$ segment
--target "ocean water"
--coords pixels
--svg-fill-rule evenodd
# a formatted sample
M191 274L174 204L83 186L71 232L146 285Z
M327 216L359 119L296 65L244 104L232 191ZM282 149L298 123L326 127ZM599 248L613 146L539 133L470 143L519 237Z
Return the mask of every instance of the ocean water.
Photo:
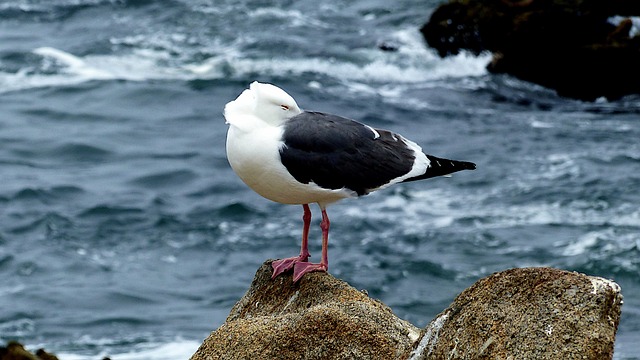
M185 359L191 355L208 333L222 324L233 304L243 295L262 261L298 254L302 208L272 203L251 192L232 172L225 159L223 106L254 80L277 84L292 94L302 108L339 114L402 133L422 145L428 154L477 162L478 170L399 186L331 206L330 272L391 306L397 315L422 328L468 286L491 273L515 267L550 266L613 279L621 285L625 298L616 346L616 359L640 359L640 178L640 96L629 96L619 101L586 103L557 97L553 92L506 76L487 75L484 67L490 56L440 59L426 47L417 31L437 5L438 1L350 1L348 5L314 1L196 0L4 0L0 8L0 343L15 338L31 348L44 347L65 359ZM317 261L320 247L317 210L315 206L310 250ZM391 52L379 50L381 44L397 49Z

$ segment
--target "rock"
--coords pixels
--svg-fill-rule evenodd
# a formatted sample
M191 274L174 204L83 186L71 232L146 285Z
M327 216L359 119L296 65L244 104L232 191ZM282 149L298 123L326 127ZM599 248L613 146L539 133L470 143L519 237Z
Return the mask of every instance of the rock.
M208 337L190 360L232 359L406 359L419 339L420 329L396 317L387 306L326 273L311 273L304 276L297 284L293 284L291 273L284 274L271 281L271 261L267 261L258 270L249 290L232 309L225 323Z
M399 51L399 45L393 42L389 41L383 41L378 43L377 48L385 52L395 52Z
M19 343L14 341L9 341L6 347L0 347L0 360L59 360L56 356L48 353L42 349L39 349L35 355L25 349L23 345Z
M480 280L459 295L451 306L441 313L422 331L395 316L387 306L326 273L306 274L299 283L293 284L290 272L271 281L271 260L267 260L258 270L249 290L232 309L225 323L208 337L190 360L232 359L382 359L611 359L616 331L619 322L622 299L619 286L610 280L549 268L532 268L514 269L494 274Z
M622 298L620 288L616 283L604 279L571 272L548 268L524 268L504 271L480 280L459 295L452 304L432 321L424 331L424 336L410 359L598 359L612 359L616 332L620 317Z
M616 25L610 23L609 18L616 15L629 16L640 15L640 2L619 0L452 0L435 10L430 19L421 29L424 39L443 57L456 54L463 50L476 54L487 51L494 53L494 58L487 68L493 73L504 73L554 89L561 95L590 101L603 96L609 99L617 99L625 95L640 93L640 35L631 36L631 21L627 19Z
M36 355L39 359L44 360L58 360L58 358L54 355L45 351L44 349L39 349L36 351Z

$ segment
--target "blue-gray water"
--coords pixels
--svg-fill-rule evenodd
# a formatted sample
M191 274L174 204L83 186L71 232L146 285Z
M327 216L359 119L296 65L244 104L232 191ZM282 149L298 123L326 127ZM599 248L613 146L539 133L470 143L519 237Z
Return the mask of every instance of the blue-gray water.
M291 93L302 108L336 113L406 134L431 154L476 162L479 170L391 188L361 199L344 201L329 208L332 225L329 254L330 272L388 304L399 316L423 327L471 283L493 272L515 267L550 266L610 278L621 284L625 300L616 346L616 359L640 359L640 211L640 97L634 96L615 102L585 103L556 97L555 93L508 77L488 75L483 68L489 57L438 59L423 43L417 30L433 10L438 1L351 1L349 6L317 1L110 0L5 0L0 5L0 342L16 338L31 347L44 346L68 359L172 359L187 358L207 334L222 323L235 301L244 294L258 266L266 259L296 255L299 249L302 208L271 203L250 191L230 170L223 151L226 128L221 109L253 80L275 83ZM319 255L318 210L315 206L311 249L316 261ZM382 42L398 47L398 52L383 52L377 48Z

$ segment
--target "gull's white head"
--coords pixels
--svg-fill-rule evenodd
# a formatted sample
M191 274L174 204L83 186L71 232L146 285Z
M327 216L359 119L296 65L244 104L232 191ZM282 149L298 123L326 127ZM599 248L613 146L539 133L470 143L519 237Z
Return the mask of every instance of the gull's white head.
M256 119L270 125L275 126L280 125L288 119L302 112L293 98L282 89L274 85L265 83L254 82L250 84L249 89L245 89L236 99L226 104L224 110L224 115L227 123L240 126L245 122L255 121Z

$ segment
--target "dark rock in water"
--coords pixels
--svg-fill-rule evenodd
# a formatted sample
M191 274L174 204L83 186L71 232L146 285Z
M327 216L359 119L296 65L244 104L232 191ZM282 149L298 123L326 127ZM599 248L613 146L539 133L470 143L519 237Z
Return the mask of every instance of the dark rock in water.
M443 57L456 54L463 50L478 54L487 51L494 53L494 58L487 68L493 73L506 73L556 90L559 95L591 101L603 96L609 99L617 99L625 95L640 93L640 35L630 36L631 20L624 20L617 26L609 22L609 18L616 15L625 16L640 16L640 2L619 0L496 0L489 1L472 0L452 0L437 9L421 30L426 42Z
M6 347L0 347L0 360L58 360L57 356L47 353L45 350L41 349L38 350L35 355L25 349L23 345L19 343L14 341L10 341Z
M387 52L397 52L399 49L399 45L389 41L381 41L383 42L379 42L377 46L380 50Z
M6 347L0 347L0 360L59 360L58 357L48 352L43 349L38 349L35 355L25 349L23 345L15 341L9 341ZM106 357L102 360L111 360Z
M422 331L395 316L387 306L326 273L309 273L294 285L290 274L282 275L272 281L270 259L258 270L249 290L232 309L225 323L208 337L190 360L259 358L264 359L476 359L607 359L612 357L615 334L619 320L622 298L618 285L608 280L550 268L511 269L482 279L459 295L451 306L443 312Z
M36 355L39 359L44 360L58 360L58 358L54 355L47 352L43 349L39 349L36 351Z
M193 356L191 360L224 359L391 359L407 358L419 339L420 329L396 317L388 307L326 273L312 273L305 275L298 283L293 284L291 274L284 274L271 281L271 261L266 261L257 272L249 290L233 308L225 323L208 337Z
M459 295L451 305L430 323L412 359L589 359L612 359L616 332L620 317L622 298L619 286L612 281L571 272L547 268L526 268L503 271L482 279Z

